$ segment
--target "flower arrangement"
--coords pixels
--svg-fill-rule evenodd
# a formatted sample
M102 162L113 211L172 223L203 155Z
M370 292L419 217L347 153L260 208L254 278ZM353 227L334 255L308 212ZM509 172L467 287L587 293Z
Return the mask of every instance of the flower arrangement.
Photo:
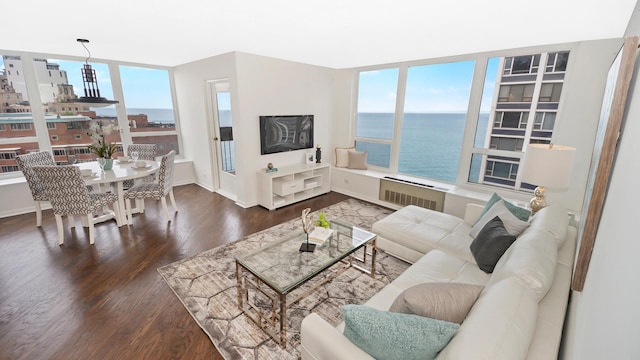
M324 229L329 228L330 225L326 218L326 215L322 212L321 211L318 215L318 220L315 221L315 226L326 228Z
M120 128L112 121L108 121L104 125L102 121L94 120L90 122L88 135L91 137L92 143L88 148L99 157L108 159L111 158L118 148L115 143L110 143L106 141L105 137Z

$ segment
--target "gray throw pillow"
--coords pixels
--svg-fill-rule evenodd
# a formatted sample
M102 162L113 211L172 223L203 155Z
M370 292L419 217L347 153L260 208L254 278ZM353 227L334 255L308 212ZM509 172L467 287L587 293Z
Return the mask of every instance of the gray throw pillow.
M391 306L389 311L409 314L413 314L431 318L461 324L466 317L478 297L484 286L478 285L458 283L435 282L416 285L405 290L399 295Z
M499 259L516 239L516 237L512 235L506 230L500 217L496 216L485 225L480 231L477 236L470 245L470 249L480 269L488 273L492 273Z

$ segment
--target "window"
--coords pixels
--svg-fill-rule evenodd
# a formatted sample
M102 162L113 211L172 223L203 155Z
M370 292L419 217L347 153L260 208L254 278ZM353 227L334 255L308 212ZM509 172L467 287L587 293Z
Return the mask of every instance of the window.
M525 69L525 59L496 58L490 59L485 79L485 84L492 84L494 90L499 85L497 98L494 98L493 91L484 90L482 102L484 111L488 111L491 119L489 127L481 129L479 123L472 154L468 177L468 182L503 187L519 190L532 190L531 184L520 184L517 180L518 166L528 143L550 143L554 128L569 54L568 52L542 53L537 56L528 56L532 69L536 62L546 64L545 73L553 72L552 81L544 81L544 75L524 78L520 75L514 75L514 71L504 71L497 75L490 70L497 63L503 63L503 69ZM532 100L535 92L540 94L537 102ZM519 60L520 66L512 65ZM496 110L491 112L491 107Z
M178 138L168 70L123 66L119 66L125 101L127 107L128 127L134 143L146 144L155 143L158 155L164 155L173 149L179 154ZM115 117L115 110L111 113Z
M367 152L367 160L370 165L389 168L395 118L396 96L399 68L360 72L359 77L359 85L356 127L356 150Z
M168 69L122 67L121 82L125 88L128 119L118 119L114 105L98 108L70 101L84 94L81 69L85 62L42 58L34 58L27 54L28 62L19 56L8 54L0 54L0 138L0 152L15 150L17 154L51 148L58 153L56 162L63 164L69 163L68 159L77 155L76 162L92 161L95 157L87 148L91 141L88 135L88 121L95 119L117 120L121 130L113 133L109 141L117 144L118 153L123 153L122 135L134 141L153 143L163 142L162 148L179 150L178 139ZM96 71L101 97L123 101L114 98L109 69L119 65L113 63L90 63ZM30 87L22 76L24 65L32 68L37 86ZM0 159L0 164L4 170L15 168L15 159ZM47 133L39 133L40 127L35 125L45 121ZM38 106L44 116L38 111L35 119L32 113L32 106ZM130 122L135 124L133 137L128 128ZM132 74L126 69L134 69ZM32 102L34 95L37 100Z
M448 182L469 183L528 191L534 189L528 184L521 184L518 180L519 163L529 143L550 143L558 117L557 113L570 51L487 58L485 75L474 84L474 71L485 67L473 60L437 64L417 65L400 64L395 68L359 71L355 143L358 151L369 151L368 160L369 165L385 168L391 173L399 173ZM467 110L480 99L479 109L472 109L478 118L470 119ZM475 131L475 136L464 137L465 131ZM473 142L473 146L464 146L464 139ZM460 167L460 158L470 162ZM471 94L477 99L471 102Z
M61 149L57 148L53 148L52 151L54 156L66 156L67 154L67 149L63 148Z
M1 167L0 165L0 169L2 173L17 172L19 171L19 169L17 165L2 165Z
M398 172L405 174L429 178L449 182L455 182L460 157L467 110L475 61L449 63L408 67L406 91L400 143L400 151L398 165Z

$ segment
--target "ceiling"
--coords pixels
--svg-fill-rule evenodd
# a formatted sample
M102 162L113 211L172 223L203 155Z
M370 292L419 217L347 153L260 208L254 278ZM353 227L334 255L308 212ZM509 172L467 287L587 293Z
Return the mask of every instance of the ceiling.
M239 51L334 68L346 68L530 46L586 40L622 37L636 4L636 0L549 0L527 1L501 0L393 0L130 0L92 1L68 0L60 2L37 0L20 0L4 7L0 30L0 50L10 50L83 57L87 54L76 39L86 37L93 58L154 65L173 66L233 51Z

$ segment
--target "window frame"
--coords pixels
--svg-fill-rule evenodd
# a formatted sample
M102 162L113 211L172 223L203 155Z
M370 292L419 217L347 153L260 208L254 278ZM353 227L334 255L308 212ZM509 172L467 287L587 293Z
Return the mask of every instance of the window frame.
M53 54L36 54L32 52L0 50L0 56L6 56L19 57L26 88L30 97L37 101L30 101L32 122L32 132L35 128L35 135L0 138L0 145L6 145L36 143L39 151L52 151L51 141L48 130L51 129L45 119L46 107L40 100L41 96L34 60L43 58L70 61L78 61L83 62L87 59L83 57L64 56ZM128 121L126 111L126 106L120 77L119 66L129 66L167 71L168 73L171 99L175 122L175 130L167 131L136 132L134 137L159 136L176 136L179 150L176 158L184 158L182 153L183 143L180 128L180 123L175 86L174 70L169 67L145 64L97 59L92 58L92 62L101 63L107 65L109 69L110 77L114 100L119 102L116 106L116 111L122 144L118 144L119 149L132 143L132 137L128 127ZM13 172L0 172L0 180L13 178L24 177L20 171ZM12 130L8 126L3 132L26 130ZM9 71L10 65L4 70Z
M510 75L515 77L522 76L534 76L541 77L549 73L547 69L548 55L556 54L569 53L566 69L560 72L566 74L575 56L570 56L575 49L575 43L534 47L523 49L512 49L434 59L405 62L363 67L352 69L353 94L351 98L352 107L349 138L353 144L357 141L362 141L387 144L391 144L390 168L379 167L368 163L368 168L393 175L397 173L401 134L397 131L402 125L403 108L406 85L406 75L408 67L470 60L474 60L476 66L474 73L460 158L455 185L471 190L484 192L496 190L496 185L478 183L471 181L472 169L472 162L477 154L485 160L489 156L522 160L524 153L475 147L476 128L479 122L480 108L483 98L484 82L489 59L523 56L534 56L531 54L541 54L535 73ZM358 114L359 78L361 72L367 71L384 70L391 68L400 68L396 101L394 132L391 140L386 140L356 137ZM530 105L526 110L513 109L529 115L520 122L524 127L515 130L527 131L524 138L523 151L530 142L544 142L552 140L531 136L540 88L536 86L530 100L520 103ZM515 198L523 198L531 193L532 189L522 186L516 176L516 187L502 187L501 191L512 194ZM555 125L557 129L565 93L563 90L557 103ZM501 60L495 76L503 76L504 65ZM439 183L439 180L425 178L425 183ZM510 110L492 108L491 113ZM490 127L494 119L491 115L488 121ZM508 85L520 85L516 80ZM483 164L480 175L485 170ZM568 82L566 76L562 83ZM497 97L499 87L495 89ZM419 176L410 176L420 179ZM556 63L552 63L555 69Z

